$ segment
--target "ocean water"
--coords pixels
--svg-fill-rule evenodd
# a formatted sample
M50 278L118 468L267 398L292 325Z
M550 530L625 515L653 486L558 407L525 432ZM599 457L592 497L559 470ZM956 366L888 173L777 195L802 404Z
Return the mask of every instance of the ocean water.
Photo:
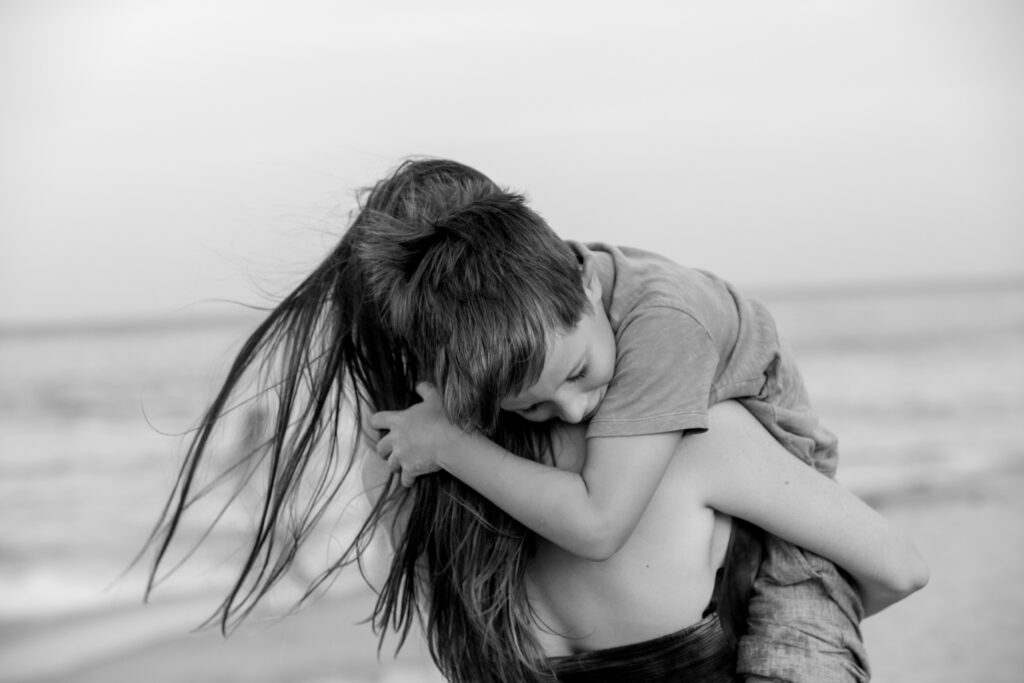
M174 322L107 327L0 331L0 622L12 622L140 602L144 570L122 574L145 541L171 485L188 429L196 422L239 342L253 325L252 317L212 323ZM1024 466L1024 283L984 286L797 293L759 293L775 313L784 339L791 345L822 419L841 437L840 479L864 496L894 496L916 488L949 485L968 477ZM207 545L223 551L223 558L182 572L171 593L214 592L225 585L234 566L229 550L243 536L252 502L244 498ZM184 534L197 538L202 527L187 527Z

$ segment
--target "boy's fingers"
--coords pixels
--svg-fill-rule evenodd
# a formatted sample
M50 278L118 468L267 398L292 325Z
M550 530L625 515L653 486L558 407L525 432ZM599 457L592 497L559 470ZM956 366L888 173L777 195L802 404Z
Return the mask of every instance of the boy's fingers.
M430 383L425 381L417 383L415 389L419 396L424 399L432 398L438 394L434 386Z
M401 481L402 485L408 488L412 487L415 481L416 477L403 470L401 474Z
M396 458L388 458L386 462L389 468L393 473L397 474L401 473L403 481L406 475L402 468L401 462Z
M392 411L381 411L370 415L368 422L371 427L378 429L389 429L391 421Z
M376 445L376 452L385 459L387 459L393 449L392 441L389 434L379 440Z

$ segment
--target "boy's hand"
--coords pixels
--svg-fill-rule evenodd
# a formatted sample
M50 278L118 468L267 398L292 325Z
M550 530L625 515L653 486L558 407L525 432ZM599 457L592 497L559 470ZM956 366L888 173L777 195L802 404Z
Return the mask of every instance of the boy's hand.
M387 461L389 467L392 471L401 475L401 483L409 488L418 476L441 470L441 457L450 450L455 439L464 436L463 432L450 423L444 412L436 389L430 383L422 382L415 387L423 401L401 411L382 411L371 415L369 422L371 427L387 431L377 443L376 448L378 454Z

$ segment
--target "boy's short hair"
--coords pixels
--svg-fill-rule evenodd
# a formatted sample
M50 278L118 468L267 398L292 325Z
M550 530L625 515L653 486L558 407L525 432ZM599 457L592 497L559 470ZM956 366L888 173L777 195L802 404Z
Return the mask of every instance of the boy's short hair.
M448 418L460 426L475 426L489 434L496 426L502 400L536 382L543 368L551 334L573 328L590 305L584 291L579 260L575 252L526 203L525 197L502 189L478 171L456 162L441 160L409 160L367 191L351 228L359 257L391 331L405 343L423 379L438 385Z

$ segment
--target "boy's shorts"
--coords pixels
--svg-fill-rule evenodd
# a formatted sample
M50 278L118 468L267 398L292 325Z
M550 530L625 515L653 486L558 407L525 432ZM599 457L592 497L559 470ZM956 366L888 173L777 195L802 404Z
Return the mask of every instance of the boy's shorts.
M871 678L859 626L864 614L861 598L846 575L829 560L765 533L763 559L750 596L746 635L740 637L737 664L738 674L794 683L866 682Z

